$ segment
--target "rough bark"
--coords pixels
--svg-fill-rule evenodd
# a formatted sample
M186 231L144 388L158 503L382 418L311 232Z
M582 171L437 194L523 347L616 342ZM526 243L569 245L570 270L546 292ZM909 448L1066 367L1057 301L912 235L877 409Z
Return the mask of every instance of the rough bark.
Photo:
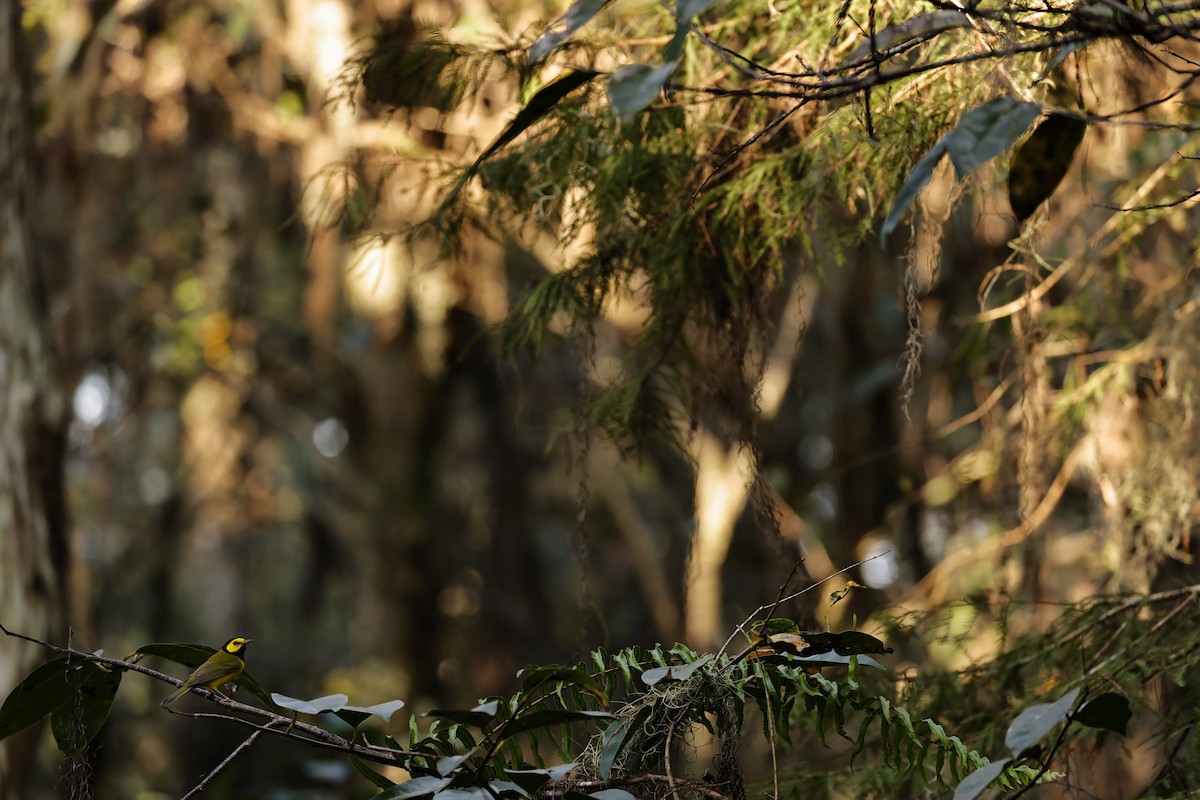
M15 0L0 0L0 620L6 627L42 637L49 632L61 607L64 560L61 487L62 475L61 397L54 380L55 370L45 330L44 301L38 283L29 233L29 116L28 67L21 48L21 4ZM0 742L0 800L25 796L24 785L34 739L25 734ZM0 649L0 693L7 694L43 655L29 646L9 640Z

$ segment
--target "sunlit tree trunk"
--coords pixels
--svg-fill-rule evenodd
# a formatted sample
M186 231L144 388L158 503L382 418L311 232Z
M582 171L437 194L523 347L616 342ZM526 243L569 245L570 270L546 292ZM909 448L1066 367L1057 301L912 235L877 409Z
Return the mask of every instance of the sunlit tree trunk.
M352 103L335 100L330 94L339 75L345 67L351 48L350 11L341 0L290 0L287 4L287 27L285 39L289 59L305 79L320 131L298 149L298 175L303 191L300 213L311 237L308 262L311 278L306 294L304 313L310 334L322 348L330 346L338 304L341 280L340 270L339 233L335 223L346 186L337 167L347 156L346 148L352 135L355 117Z
M29 122L26 60L22 56L20 37L21 3L10 0L0 3L0 621L8 628L34 635L47 635L61 605L61 580L64 551L61 518L61 436L57 426L61 401L54 379L54 369L43 325L45 318L30 244L27 196L29 168ZM22 797L34 739L27 735L9 738L0 744L0 800ZM7 693L43 655L29 645L10 640L0 647L0 692Z
M714 647L727 635L726 622L722 617L722 589L721 572L727 558L737 522L750 499L756 466L750 448L724 444L711 432L703 429L687 435L686 441L696 472L695 484L696 524L686 576L685 636L689 645L701 648ZM761 421L768 422L778 414L793 374L795 345L812 310L812 299L817 296L816 286L809 286L803 291L795 292L778 323L774 344L767 356L759 387L759 413ZM816 537L807 536L802 546L799 517L777 497L773 501L784 525L780 531L796 548L794 556L798 560L805 551L810 562L798 572L799 577L827 577L835 570ZM792 565L786 562L778 574L763 575L763 593L757 599L767 603Z

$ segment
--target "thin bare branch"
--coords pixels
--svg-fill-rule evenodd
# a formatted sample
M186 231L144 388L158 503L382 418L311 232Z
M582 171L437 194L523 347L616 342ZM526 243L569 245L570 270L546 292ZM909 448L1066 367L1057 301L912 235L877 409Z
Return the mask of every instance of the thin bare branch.
M181 800L188 800L203 791L213 779L223 771L236 757L253 743L263 731L258 729L252 733L212 770L191 790L181 797Z
M251 726L263 731L303 741L311 745L349 753L366 760L389 765L399 765L398 756L414 756L422 754L373 745L357 744L317 726L302 722L260 707L238 702L213 689L200 694L215 704L234 712L246 714L267 721L264 725L229 714L180 714L186 716L221 718ZM137 672L175 686L181 686L183 682L176 678L133 662L110 658L72 648L65 648L13 631L0 624L0 629L5 635L30 642L58 654L81 658L114 670Z

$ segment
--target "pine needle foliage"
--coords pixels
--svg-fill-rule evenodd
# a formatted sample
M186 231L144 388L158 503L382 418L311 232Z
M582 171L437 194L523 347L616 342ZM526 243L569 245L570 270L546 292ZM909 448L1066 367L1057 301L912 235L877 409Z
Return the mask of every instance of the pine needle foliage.
M991 90L965 75L959 85L942 85L946 104L908 103L903 83L821 105L753 95L765 86L734 66L829 63L861 36L848 20L871 16L879 26L917 11L916 2L877 10L873 3L792 4L775 20L764 14L761 3L725 3L702 28L719 49L690 36L666 99L629 118L618 118L597 81L567 98L520 138L483 162L443 173L449 192L430 221L449 253L455 237L477 226L498 238L522 239L522 231L546 231L565 246L583 244L578 262L549 265L552 275L520 299L506 325L505 346L538 349L555 321L586 322L601 315L607 302L635 288L652 321L639 334L626 375L628 399L650 383L682 394L673 401L689 415L716 414L736 436L744 436L755 428L755 345L771 327L770 300L784 284L795 253L807 253L806 268L825 271L860 243L914 155L931 144L962 103ZM651 40L675 30L672 14L651 10L620 22L605 11L589 27L585 45L565 47L543 65L524 62L527 41L475 49L416 32L389 33L361 65L361 79L372 98L406 107L416 98L380 89L385 74L404 86L442 87L444 97L428 103L441 111L463 106L496 64L528 98L544 76L571 64L652 59L659 46L626 42ZM617 434L634 419L627 402L612 402L603 391L586 415ZM738 96L706 90L723 82ZM710 381L715 363L732 365L719 371L717 386ZM470 202L458 196L476 178ZM619 440L641 439L630 427Z
M399 108L471 113L486 86L502 84L526 105L562 75L585 69L596 74L527 119L476 158L418 155L434 201L429 217L406 231L412 237L432 235L444 256L460 252L461 237L479 232L517 248L543 236L556 242L562 260L545 264L547 276L517 299L503 333L504 353L539 352L547 336L588 329L616 299L634 298L650 322L635 332L621 377L589 395L581 415L625 444L647 440L644 432L703 419L726 435L753 444L763 345L773 328L779 298L801 269L824 274L869 247L868 234L903 193L918 161L972 109L998 97L1076 111L1091 78L1089 64L1102 69L1114 43L1132 54L1191 28L1192 7L1123 14L1108 4L937 4L851 0L841 3L732 1L715 5L699 2L628 8L595 4L590 21L530 58L531 48L553 25L483 44L470 44L412 24L392 26L351 73L372 100ZM656 69L672 60L676 69L642 111L621 115L607 90L630 64ZM905 372L916 375L922 336L913 328ZM919 325L919 307L909 275L909 326ZM637 398L661 392L668 402L639 405ZM638 409L662 416L656 424L640 423ZM996 182L993 173L971 184L985 189ZM897 292L904 292L902 270L896 269Z
M645 109L622 118L597 79L570 94L506 146L478 163L442 163L435 172L443 195L429 223L445 243L478 230L517 248L547 236L564 256L515 302L501 333L505 353L540 352L549 337L588 331L616 300L633 297L646 311L618 374L587 395L583 419L633 452L650 440L678 441L680 431L702 419L732 439L753 442L758 417L757 384L779 297L800 269L826 274L873 243L867 237L903 193L917 165L970 110L1001 96L1076 113L1096 127L1127 121L1128 111L1090 112L1083 101L1114 52L1142 52L1172 23L1184 34L1195 27L1196 7L1144 8L1128 16L1113 4L966 4L971 13L916 2L773 3L729 1L702 13L680 51L678 69ZM1102 436L1116 396L1132 404L1129 469L1112 470L1111 536L1098 556L1116 588L1149 589L1155 562L1166 554L1183 559L1197 516L1194 332L1178 322L1194 308L1193 290L1149 296L1128 280L1136 241L1155 233L1164 241L1195 227L1169 194L1139 215L1106 222L1084 252L1102 264L1056 286L1047 279L1039 301L1055 288L1060 296L1039 317L967 329L954 358L974 375L1008 371L1014 350L1024 353L1014 415L985 443L1008 466L1029 466L1024 496L1044 496L1046 464ZM1099 599L1065 611L1046 631L1032 625L1009 637L1007 612L980 614L1001 630L1001 655L974 669L914 676L897 696L848 689L821 679L786 677L813 736L849 734L858 796L895 796L895 776L872 768L933 753L952 770L979 764L980 754L1001 752L997 724L1020 702L1097 675L1153 708L1149 686L1166 681L1191 702L1195 695L1182 671L1194 666L1193 649L1155 611L1155 600L1138 600L1116 614ZM670 9L653 7L631 13L603 10L574 40L535 64L524 59L533 36L475 51L437 67L452 94L465 99L462 83L502 73L524 99L568 69L595 69L608 78L626 64L660 65L678 30ZM1016 258L980 287L980 305L1022 298L1035 283L1059 272L1081 248L1066 239L1041 246L1037 218L1010 245ZM1179 744L1151 791L1166 797L1187 783L1173 764L1195 765L1191 715L1173 716L1164 740ZM833 796L827 769L794 778L800 796ZM698 690L696 719L724 713L725 694ZM955 22L875 49L884 36L949 18ZM955 190L995 189L998 162ZM1103 365L1085 351L1062 358L1062 341L1110 351ZM1189 266L1170 265L1161 286L1190 285ZM1115 195L1145 202L1148 181L1115 189ZM1182 157L1173 169L1155 173L1177 188ZM675 686L663 708L687 704ZM1187 111L1163 124L1195 125ZM913 771L914 791L935 771ZM1177 238L1194 251L1194 235ZM846 728L846 714L863 726ZM908 622L892 629L902 639Z

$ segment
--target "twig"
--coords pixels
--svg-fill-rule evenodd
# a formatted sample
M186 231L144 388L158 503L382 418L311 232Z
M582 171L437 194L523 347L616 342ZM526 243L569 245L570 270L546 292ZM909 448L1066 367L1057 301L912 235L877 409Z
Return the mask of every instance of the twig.
M312 747L349 753L362 759L389 766L404 766L397 758L401 756L430 757L429 753L416 753L373 745L359 745L322 729L315 729L327 735L319 738L310 735L314 726L294 721L286 716L260 724L252 720L227 714L208 712L171 712L177 715L195 719L210 719L227 721L237 723L265 733L269 733L306 744Z
M269 710L235 701L215 690L210 690L202 695L219 706L266 720L268 724L261 726L250 720L225 714L191 715L220 718L259 728L263 731L303 741L312 745L345 752L373 762L388 765L400 765L397 756L424 756L428 754L399 750L366 744L360 745L317 726L297 721L291 717L278 714ZM135 671L177 687L183 684L181 680L133 662L109 658L71 648L63 648L35 638L12 631L0 623L0 630L6 635L39 645L55 653L78 657L118 671ZM275 725L287 726L285 730L276 730ZM293 732L307 734L300 737Z
M161 672L140 665L136 663L100 656L96 654L77 650L72 647L60 647L38 639L8 629L0 623L0 629L5 635L39 645L57 654L65 655L69 658L74 656L78 656L90 661L119 670L126 670L138 672L178 687L183 685L183 681Z
M714 656L714 660L724 654L738 632L746 633L745 629L759 614L775 607L781 603L789 602L818 587L870 561L891 554L891 549L856 562L822 579L811 584L807 587L777 600L771 605L761 605L754 611L741 623L737 625L733 631Z
M784 592L803 562L803 558L795 562L793 567L786 579L780 586L775 602L768 611L767 615L764 619L764 626L768 623L781 603L783 598Z
M1178 739L1171 751L1168 757L1164 760L1163 765L1157 773L1151 783L1151 786L1158 785L1160 781L1171 771L1176 768L1178 755L1183 746L1187 743L1194 729L1194 725L1189 725L1178 733Z
M1194 594L1184 598L1172 609L1154 624L1139 640L1145 640L1149 639L1156 634L1168 623L1196 601L1196 597ZM1120 653L1114 654L1098 662L1075 682L1080 684L1084 679L1094 676L1111 663ZM1135 660L1135 656L1131 656L1130 661Z
M204 790L210 782L232 762L238 755L252 744L266 728L254 731L241 743L221 762L211 771L191 790L182 796L181 800L188 800ZM267 723L271 725L275 723Z
M793 568L784 582L780 585L775 602L768 611L761 624L761 629L766 631L768 623L774 616L775 612L782 601L784 592L799 568L803 562L803 558L794 563ZM757 648L758 644L752 636L750 641L745 649L738 656L733 659L729 665L731 667L745 658Z
M779 800L780 796L779 789L779 775L777 755L777 736L771 704L771 693L765 690L764 685L765 714L768 731L772 768L773 788L773 800Z
M699 197L737 158L740 154L754 145L765 136L773 132L795 113L808 103L807 99L802 97L791 107L780 114L748 139L738 144L720 160L692 195L691 202L694 205ZM794 97L794 93L781 96Z

